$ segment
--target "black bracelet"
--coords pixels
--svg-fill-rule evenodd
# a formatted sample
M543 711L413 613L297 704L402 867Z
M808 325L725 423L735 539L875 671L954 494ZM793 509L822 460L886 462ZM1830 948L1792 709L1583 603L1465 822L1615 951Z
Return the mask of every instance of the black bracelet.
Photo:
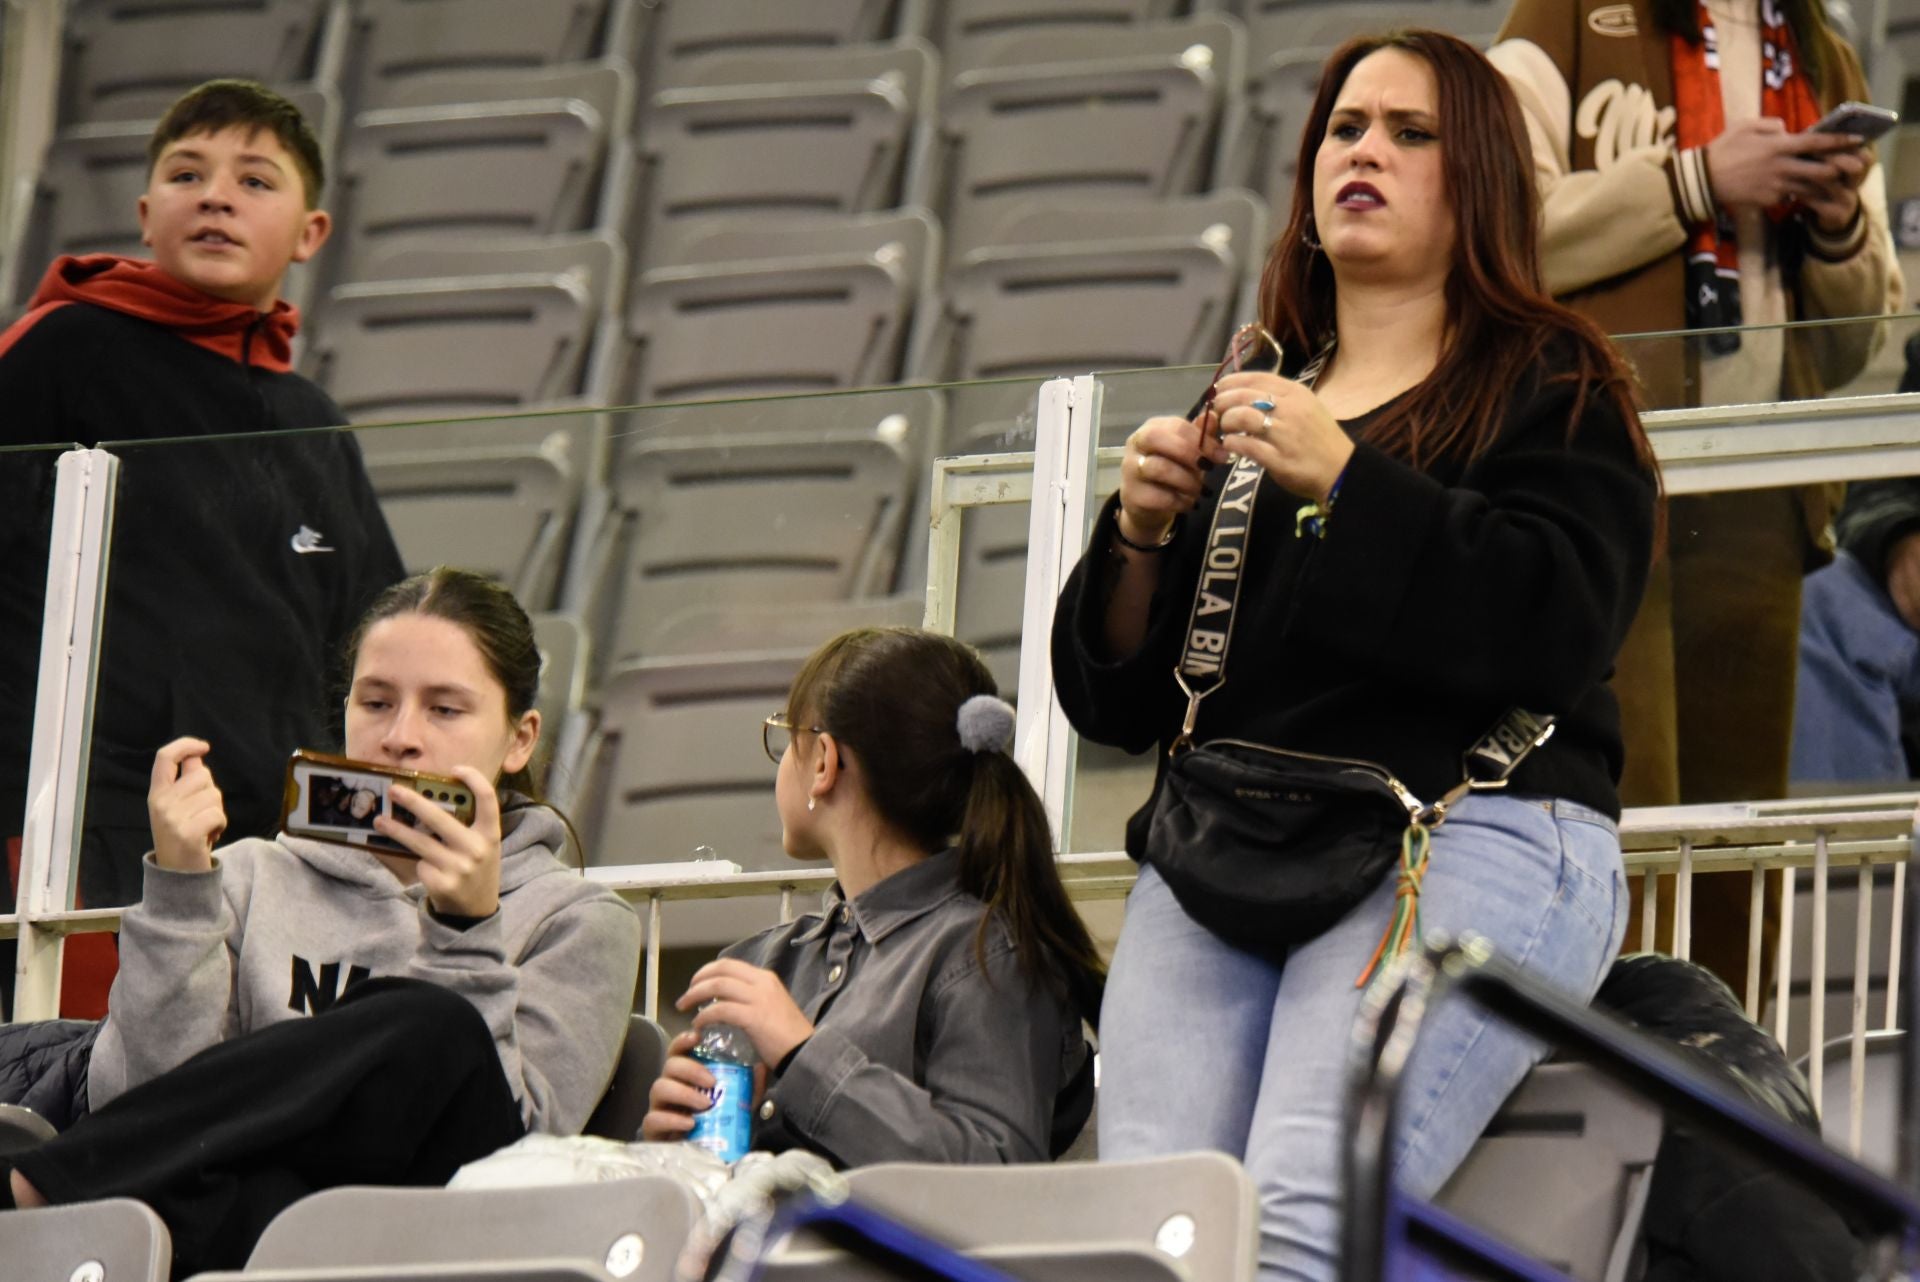
M1130 539L1125 535L1120 522L1121 510L1116 506L1113 521L1113 536L1125 547L1144 554L1157 554L1165 552L1175 537L1178 526L1178 516L1169 525L1166 533L1157 544L1141 544Z

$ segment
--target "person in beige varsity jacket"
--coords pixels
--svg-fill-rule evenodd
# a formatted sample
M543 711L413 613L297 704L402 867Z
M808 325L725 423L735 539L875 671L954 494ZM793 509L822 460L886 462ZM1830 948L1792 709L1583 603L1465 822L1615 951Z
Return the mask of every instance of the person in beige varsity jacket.
M1526 114L1543 202L1543 267L1551 292L1615 334L1888 314L1899 306L1903 288L1889 233L1883 171L1859 140L1799 132L1835 103L1868 98L1857 55L1826 24L1817 0L1517 0L1490 55L1511 81ZM1672 501L1669 546L1615 671L1628 749L1621 799L1630 806L1777 797L1787 788L1801 575L1829 555L1836 493L1817 487L1683 497ZM1858 324L1802 330L1773 329L1626 344L1649 408L1813 398L1856 377L1883 338L1884 325ZM1695 886L1693 952L1742 992L1746 982L1748 878L1705 878ZM1769 969L1778 910L1770 902L1762 972Z

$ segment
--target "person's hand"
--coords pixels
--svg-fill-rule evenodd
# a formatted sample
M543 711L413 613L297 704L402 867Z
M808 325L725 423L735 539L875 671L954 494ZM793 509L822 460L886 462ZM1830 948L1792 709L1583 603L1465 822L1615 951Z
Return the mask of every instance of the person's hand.
M690 1054L701 1038L699 1032L684 1032L675 1037L668 1045L668 1057L649 1091L649 1110L641 1122L640 1139L658 1142L684 1140L693 1127L697 1115L711 1108L716 1080L708 1067ZM756 1105L765 1088L767 1068L763 1062L753 1067L753 1101Z
M1864 140L1854 136L1806 131L1789 133L1779 118L1761 116L1734 123L1706 146L1707 167L1714 199L1729 208L1766 207L1795 198L1807 204L1827 231L1844 228L1859 197L1853 189L1866 169L1859 150ZM1835 223L1831 221L1844 206L1845 214Z
M1215 434L1205 433L1194 423L1173 415L1149 419L1128 438L1121 468L1119 522L1122 535L1136 544L1149 545L1162 541L1175 517L1194 508L1201 494L1202 479L1209 464L1224 462L1227 456Z
M150 781L148 807L156 864L173 871L204 872L212 869L211 851L227 825L222 795L203 759L210 750L208 741L186 736L166 744L157 753Z
M1240 372L1221 379L1215 404L1225 448L1231 455L1247 457L1261 466L1281 487L1299 497L1323 504L1354 453L1354 443L1318 396L1307 386L1272 373Z
M1920 530L1898 538L1889 548L1886 559L1887 590L1900 616L1910 629L1920 632Z
M443 915L485 918L498 910L501 854L501 825L498 798L490 782L476 769L462 764L450 772L473 792L476 814L470 827L411 789L396 782L389 785L389 799L419 820L416 828L383 814L374 819L375 830L419 857L418 874L432 908Z
M1868 166L1867 158L1859 151L1843 152L1830 154L1827 160L1839 170L1839 176L1832 182L1818 185L1812 192L1801 197L1801 204L1814 218L1819 228L1830 235L1846 231L1857 215L1861 204L1858 189L1865 176Z
M695 1116L711 1107L715 1079L706 1066L690 1056L699 1039L697 1032L683 1032L671 1041L661 1074L653 1083L649 1092L649 1108L641 1127L641 1138L651 1142L682 1140L693 1128Z
M692 1022L696 1031L715 1023L730 1024L747 1034L763 1064L777 1067L791 1051L812 1035L815 1028L794 1002L781 980L772 972L736 959L722 958L700 968L675 1006L682 1011L700 1007Z

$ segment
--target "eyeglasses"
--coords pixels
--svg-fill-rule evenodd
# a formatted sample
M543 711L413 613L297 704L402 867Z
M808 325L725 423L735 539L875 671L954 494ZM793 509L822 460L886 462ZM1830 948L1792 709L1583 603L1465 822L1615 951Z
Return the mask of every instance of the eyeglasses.
M825 728L820 726L794 727L785 713L777 713L764 718L762 731L763 747L769 759L778 765L782 759L794 733L798 730L819 734L825 732Z
M1282 362L1283 350L1278 340L1258 322L1242 325L1231 337L1225 357L1215 370L1203 395L1186 415L1190 421L1201 420L1202 432L1206 433L1206 425L1201 416L1211 411L1218 392L1218 381L1230 372L1238 372L1254 361L1265 359L1263 353L1270 352L1274 373L1278 373Z

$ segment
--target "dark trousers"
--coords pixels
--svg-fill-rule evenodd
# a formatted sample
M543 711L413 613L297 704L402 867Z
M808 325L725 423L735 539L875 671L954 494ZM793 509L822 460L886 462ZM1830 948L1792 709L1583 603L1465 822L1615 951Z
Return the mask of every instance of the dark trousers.
M271 1026L207 1049L173 1070L128 1091L44 1145L16 1159L15 1165L49 1201L57 1204L111 1197L134 1197L154 1207L173 1235L175 1277L210 1269L239 1269L273 1215L309 1193L346 1184L443 1185L460 1166L520 1138L526 1132L485 1023L467 999L437 986L412 980L374 979L352 987L328 1012Z

